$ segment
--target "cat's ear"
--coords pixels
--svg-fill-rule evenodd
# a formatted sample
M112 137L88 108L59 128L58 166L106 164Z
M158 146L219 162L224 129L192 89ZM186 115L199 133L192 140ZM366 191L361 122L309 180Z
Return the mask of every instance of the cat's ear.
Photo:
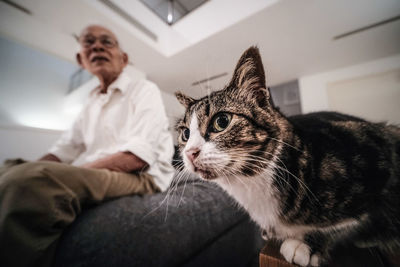
M264 69L259 51L257 47L252 46L243 53L237 64L231 81L230 82L228 87L238 91L246 95L250 95L255 98L255 99L260 106L264 106L270 103L270 95L269 91L266 87L265 74Z
M175 92L175 95L178 101L186 108L187 108L192 105L195 101L194 99L188 96L187 96L181 92L177 91L179 92Z

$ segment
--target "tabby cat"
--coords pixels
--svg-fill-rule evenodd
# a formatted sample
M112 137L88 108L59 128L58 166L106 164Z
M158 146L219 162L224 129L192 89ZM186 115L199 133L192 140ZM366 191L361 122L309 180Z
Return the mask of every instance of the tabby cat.
M185 167L204 179L214 181L229 193L241 205L269 236L283 241L280 251L286 260L304 266L319 266L328 259L330 249L338 242L349 240L360 247L375 246L392 251L399 249L400 241L400 128L369 122L362 119L333 112L325 112L286 117L274 106L266 87L264 70L258 48L250 47L240 58L231 81L223 90L217 91L197 100L178 92L177 99L187 108L184 117L178 121L176 128L179 133L179 147Z

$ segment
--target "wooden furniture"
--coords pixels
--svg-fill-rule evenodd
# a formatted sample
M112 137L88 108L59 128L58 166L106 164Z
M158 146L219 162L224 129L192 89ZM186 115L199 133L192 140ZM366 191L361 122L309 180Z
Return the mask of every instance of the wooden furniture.
M292 267L296 266L285 261L285 260L279 251L280 245L281 244L276 241L272 240L273 241L268 241L264 247L261 251L259 257L260 267Z
M332 260L326 267L400 267L400 254L390 256L386 255L382 255L379 251L373 248L360 249L353 246L343 246L335 249L331 255ZM267 242L263 249L261 251L259 257L260 267L295 267L298 265L287 263L279 251L280 243L279 242L272 240Z

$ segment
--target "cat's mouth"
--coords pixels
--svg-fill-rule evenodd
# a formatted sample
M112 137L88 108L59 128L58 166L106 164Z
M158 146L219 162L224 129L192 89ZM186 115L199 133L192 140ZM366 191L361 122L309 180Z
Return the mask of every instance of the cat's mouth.
M198 168L199 167L194 167L194 171L198 174L200 175L200 177L206 180L208 180L215 179L216 177L211 171Z

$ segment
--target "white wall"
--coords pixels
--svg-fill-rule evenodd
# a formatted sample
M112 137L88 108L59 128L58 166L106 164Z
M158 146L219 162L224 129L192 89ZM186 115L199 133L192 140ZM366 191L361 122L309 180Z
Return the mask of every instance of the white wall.
M324 73L303 77L299 79L301 105L303 113L318 111L336 111L343 112L373 120L388 120L395 123L400 123L400 113L398 112L400 105L400 81L397 76L396 72L400 67L400 54L395 56L381 59L363 64L348 67ZM354 102L342 103L338 103L338 99L343 99L347 94L354 99ZM371 103L374 103L374 116L371 116ZM387 115L390 110L393 114L389 117ZM355 98L356 93L360 98Z
M63 102L68 90L69 77L78 67L74 64L7 39L0 36L0 152L0 166L5 159L20 157L30 160L34 160L45 154L54 141L58 138L61 132L53 129L66 129L75 116L63 112Z
M18 125L41 128L54 129L66 129L72 120L69 115L63 112L63 99L68 90L69 79L72 73L79 68L74 64L1 37L0 35L0 56L1 60L0 69L0 125Z
M57 139L60 135L62 131L56 131L40 129L31 128L27 127L16 126L0 127L0 137L1 135L0 144L1 147L0 152L0 167L5 159L16 158L23 158L29 160L33 160L37 159L45 154L50 147Z
M349 114L366 118L372 121L385 121L396 124L400 124L400 68L394 70L372 75L328 84L327 88L328 104L331 109L340 111Z

